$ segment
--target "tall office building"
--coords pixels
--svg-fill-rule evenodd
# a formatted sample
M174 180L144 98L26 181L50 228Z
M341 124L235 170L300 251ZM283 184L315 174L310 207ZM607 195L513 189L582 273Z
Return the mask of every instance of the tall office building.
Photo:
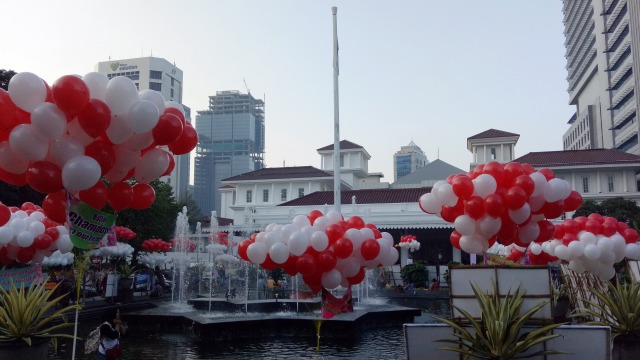
M183 71L165 59L153 57L143 57L130 59L112 60L97 63L95 71L106 74L109 79L118 76L125 76L133 80L139 90L149 89L159 91L166 101L176 101L184 107L186 120L191 122L190 109L182 103L183 85ZM160 180L165 182L172 186L174 196L178 202L185 201L188 192L190 172L190 154L175 156L175 170L169 175L161 177Z
M569 103L576 106L576 112L569 121L570 127L563 136L563 148L567 150L599 148L612 148L635 154L640 154L640 149L638 135L640 130L637 119L637 110L640 105L640 98L634 94L640 83L640 0L563 0L566 56L567 60Z
M215 96L209 96L209 109L204 111L198 111L196 118L196 128L199 138L195 160L194 197L203 214L207 214L214 210L221 214L221 202L219 189L223 179L248 172L264 168L265 131L264 118L264 101L253 97L250 93L244 95L238 91L218 91Z
M400 178L413 172L429 163L427 157L421 149L412 140L407 146L401 146L400 150L394 154L394 182Z

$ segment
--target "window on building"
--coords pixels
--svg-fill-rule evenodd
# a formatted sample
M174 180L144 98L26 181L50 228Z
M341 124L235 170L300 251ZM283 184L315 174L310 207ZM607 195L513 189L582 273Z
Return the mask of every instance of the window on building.
M247 203L251 203L252 201L252 190L247 190L246 195L246 201Z
M340 166L341 168L344 167L344 155L340 155Z
M304 188L298 188L298 197L303 197L304 195Z
M490 151L490 159L492 160L496 160L496 148L491 148Z
M172 99L174 96L174 90L172 87L170 90L170 95Z
M287 199L287 189L282 189L281 192L281 201L286 201Z
M154 79L161 80L162 78L162 72L160 71L151 70L150 73L150 79Z
M613 175L609 175L608 174L607 179L608 192L614 192L615 188L614 187L614 177Z
M269 201L269 191L268 189L264 189L263 192L263 202L268 203Z
M172 78L171 79L171 85L173 88L174 84L174 80L176 79Z
M149 89L157 91L162 91L162 84L160 83L150 82L149 85Z
M588 177L584 177L582 178L583 188L583 193L589 193L589 179Z

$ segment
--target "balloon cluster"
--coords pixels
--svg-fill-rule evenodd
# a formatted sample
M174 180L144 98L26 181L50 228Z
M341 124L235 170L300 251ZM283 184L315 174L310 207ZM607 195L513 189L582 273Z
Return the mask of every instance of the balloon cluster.
M177 239L172 239L169 241L172 249L175 251L182 252L190 252L195 251L196 247L196 243L193 241L189 239L183 238L175 238Z
M228 250L228 247L222 244L216 243L209 243L205 248L207 252L214 254L221 254L227 250Z
M420 249L420 243L415 239L417 238L413 235L408 235L401 237L400 242L397 246L401 248L406 248L413 252Z
M163 239L146 239L148 240L143 241L141 245L142 249L150 253L159 252L168 252L171 248L171 244L162 240Z
M156 266L160 266L165 264L173 260L165 254L167 253L151 252L140 252L137 257L137 261L148 266L152 268Z
M11 265L15 263L22 265L34 262L40 263L58 249L62 253L68 253L73 247L66 228L46 217L41 207L28 202L19 207L8 207L0 203L0 265Z
M70 252L62 254L58 249L49 256L43 259L42 264L45 267L49 267L68 266L73 264L74 258L74 253Z
M531 244L529 250L532 263L538 263L538 256L547 254L569 262L569 268L580 273L587 271L605 280L611 279L615 274L614 264L626 258L640 261L640 248L638 232L630 228L627 224L612 217L604 217L598 214L591 214L587 217L583 216L565 220L561 224L555 225L555 232L552 240L546 241L541 244L535 243Z
M114 246L103 246L92 250L92 256L108 257L113 257L132 258L133 256L134 249L131 245L119 242Z
M317 292L322 288L333 289L341 285L345 287L361 283L364 278L366 268L372 268L382 265L394 265L398 258L398 251L393 245L393 237L388 233L382 233L372 224L366 224L359 216L353 216L345 220L339 212L333 210L324 215L319 210L313 210L307 215L297 215L290 224L283 225L269 224L264 231L252 235L250 239L244 240L238 245L238 255L243 259L259 265L268 271L280 267L289 275L293 276L300 273L305 283L312 291Z
M228 265L236 264L240 262L240 259L230 254L220 254L215 257L215 261L218 262Z
M134 232L130 229L126 227L120 226L115 226L114 228L116 237L119 239L125 240L129 241L136 237L136 233Z
M481 164L467 174L459 174L448 177L446 181L439 181L432 188L431 192L422 195L419 200L419 205L424 212L437 215L446 221L454 224L455 231L451 234L451 241L454 247L472 254L481 254L488 250L496 240L505 245L513 243L526 248L532 241L542 241L550 239L553 234L553 224L547 220L559 217L565 212L575 210L582 204L582 197L578 192L572 191L569 182L556 177L550 169L535 170L531 165L512 162L507 165L492 161L485 164Z
M148 183L171 172L175 164L173 156L190 152L197 145L197 133L185 119L183 106L173 101L167 102L159 92L151 90L138 91L134 82L126 76L109 79L104 74L92 72L83 76L65 75L56 80L51 87L37 75L22 71L11 78L7 92L0 88L0 180L19 186L28 184L37 191L53 195L65 190L99 210L108 202L114 210L122 210L127 208L142 209L151 206L155 199L155 193ZM141 186L133 187L125 181L132 178ZM112 185L109 189L100 179L104 178Z

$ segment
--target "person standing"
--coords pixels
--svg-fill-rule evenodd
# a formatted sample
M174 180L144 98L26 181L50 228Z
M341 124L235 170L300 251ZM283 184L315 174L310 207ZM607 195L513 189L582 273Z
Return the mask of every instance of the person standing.
M107 360L107 351L119 353L117 359L123 355L120 346L120 338L124 333L125 331L120 318L120 310L117 308L109 308L103 314L102 319L103 323L100 327L100 345L98 346L97 357L98 360Z

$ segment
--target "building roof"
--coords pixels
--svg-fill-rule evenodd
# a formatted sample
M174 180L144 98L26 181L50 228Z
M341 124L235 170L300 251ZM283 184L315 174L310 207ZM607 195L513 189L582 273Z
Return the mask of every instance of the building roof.
M422 187L420 188L394 189L374 189L352 190L341 191L341 204L351 204L353 196L355 196L355 203L360 204L404 203L418 202L420 196L431 191L431 188ZM334 205L334 195L333 191L318 191L307 195L278 205L279 206L299 206L322 205Z
M393 185L400 184L406 185L411 184L417 184L418 186L425 180L445 180L449 175L460 174L465 174L468 172L449 164L439 159L435 160L409 174L399 178Z
M593 165L616 164L631 164L636 163L640 165L640 156L624 152L614 149L590 149L586 150L572 150L539 152L531 152L513 161L523 163L528 163L535 167L554 167L577 166Z
M298 167L283 167L265 168L230 177L222 180L224 182L246 181L265 180L286 179L309 178L333 177L333 175L325 171L316 168L312 166L300 166Z
M492 129L490 129L485 131L478 134L472 136L468 138L468 140L477 139L497 138L504 137L518 137L521 135L513 133L500 130Z
M360 145L356 144L347 140L341 140L339 144L340 148L340 150L357 149L365 149ZM318 152L323 151L332 151L334 148L334 144L331 144L318 149L317 150Z

